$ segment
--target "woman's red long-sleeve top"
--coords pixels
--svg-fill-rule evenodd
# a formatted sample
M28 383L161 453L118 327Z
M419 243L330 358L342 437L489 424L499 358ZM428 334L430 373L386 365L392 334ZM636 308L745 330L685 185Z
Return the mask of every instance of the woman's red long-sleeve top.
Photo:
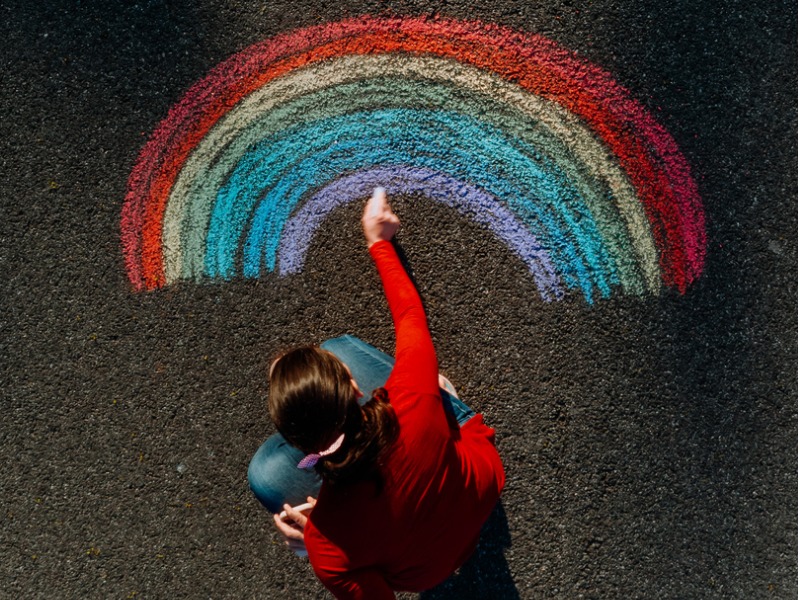
M420 591L433 587L454 572L474 551L482 526L498 500L505 481L501 460L494 444L494 430L486 426L478 413L459 429L448 422L439 392L437 360L421 300L390 242L380 241L369 248L380 274L394 322L396 335L396 363L385 386L400 425L400 434L381 472L386 481L383 492L377 496L373 482L341 486L323 485L305 531L305 542L313 569L320 580L337 598L375 600L394 598L393 590Z

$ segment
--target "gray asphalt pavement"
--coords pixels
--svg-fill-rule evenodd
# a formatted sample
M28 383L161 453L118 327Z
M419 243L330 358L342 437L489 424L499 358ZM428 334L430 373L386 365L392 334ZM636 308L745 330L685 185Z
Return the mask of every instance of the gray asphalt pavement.
M246 470L251 454L273 430L265 412L265 366L277 350L350 332L391 352L392 322L360 234L358 206L340 207L319 227L303 274L173 287L137 294L129 284L120 247L120 214L129 174L147 137L192 84L233 53L281 32L364 13L475 18L547 36L613 74L670 132L692 167L706 211L708 243L704 274L683 296L672 290L647 298L614 296L590 306L579 296L543 303L525 266L489 231L440 204L409 196L394 199L404 227L399 239L428 310L441 365L464 399L495 427L509 482L475 556L458 574L425 598L797 598L797 7L795 2L510 1L373 1L23 2L0 2L0 368L2 473L0 477L0 598L327 598L307 565L280 546L268 518L247 489Z

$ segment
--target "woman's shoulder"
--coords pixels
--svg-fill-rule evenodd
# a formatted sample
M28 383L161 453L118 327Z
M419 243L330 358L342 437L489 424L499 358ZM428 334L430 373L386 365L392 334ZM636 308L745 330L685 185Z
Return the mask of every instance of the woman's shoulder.
M432 435L438 435L444 439L449 438L449 426L440 394L422 393L412 389L398 388L389 390L389 400L395 410L400 426L400 436L406 438L424 433L426 437Z

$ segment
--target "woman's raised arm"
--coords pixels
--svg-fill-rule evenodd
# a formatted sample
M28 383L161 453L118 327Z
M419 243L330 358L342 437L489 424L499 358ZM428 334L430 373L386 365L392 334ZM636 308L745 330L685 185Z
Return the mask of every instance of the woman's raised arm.
M438 394L439 390L437 361L424 310L420 297L399 259L391 240L401 224L387 202L385 191L377 187L375 193L365 207L362 222L369 249L379 271L394 323L396 339L395 365L387 385L414 387L419 392Z

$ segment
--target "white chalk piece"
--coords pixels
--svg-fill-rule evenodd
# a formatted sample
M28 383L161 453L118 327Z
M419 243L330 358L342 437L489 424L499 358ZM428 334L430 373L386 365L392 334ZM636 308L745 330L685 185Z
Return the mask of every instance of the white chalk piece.
M313 505L309 503L305 503L298 506L294 507L295 510L301 513L307 517L310 513L313 507ZM279 514L279 518L285 523L292 525L294 522L288 515L285 510ZM309 555L305 549L298 549L293 552L299 557L306 557Z
M370 216L376 216L381 213L386 202L386 192L384 187L375 187L370 202L370 210L369 212Z

